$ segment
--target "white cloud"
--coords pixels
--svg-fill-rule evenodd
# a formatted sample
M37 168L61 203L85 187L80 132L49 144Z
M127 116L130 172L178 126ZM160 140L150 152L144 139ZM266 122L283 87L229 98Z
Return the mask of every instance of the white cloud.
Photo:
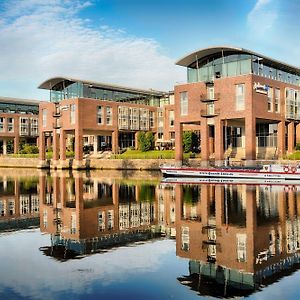
M0 54L0 82L5 80L6 88L11 82L12 90L11 96L25 97L23 89L23 85L37 83L32 89L31 95L36 89L37 85L52 76L66 76L143 88L150 88L167 90L172 88L174 82L184 79L184 70L175 67L173 59L163 55L159 44L154 40L131 36L122 30L112 28L106 24L96 27L90 26L90 21L79 17L78 13L84 8L91 5L90 1L51 0L47 1L39 0L29 0L25 1L11 0L2 5L2 12L0 16L0 39L1 45ZM22 82L19 89L17 83Z
M247 21L250 28L257 34L264 34L267 30L271 29L278 16L277 7L277 3L273 0L257 0L257 1L254 7L249 13L247 17Z

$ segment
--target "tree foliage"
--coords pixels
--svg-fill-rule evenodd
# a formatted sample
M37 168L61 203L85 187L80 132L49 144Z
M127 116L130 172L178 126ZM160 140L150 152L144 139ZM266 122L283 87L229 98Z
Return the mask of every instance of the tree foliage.
M192 152L196 149L198 148L198 138L195 132L191 131L185 131L183 134L183 149L185 153Z
M139 132L138 135L138 149L143 152L145 152L153 149L154 145L154 136L152 132L146 132L148 133L143 132Z

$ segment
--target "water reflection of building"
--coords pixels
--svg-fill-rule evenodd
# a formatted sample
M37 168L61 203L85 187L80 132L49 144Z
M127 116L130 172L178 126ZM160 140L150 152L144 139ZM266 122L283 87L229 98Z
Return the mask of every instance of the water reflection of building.
M176 189L177 213L176 221L177 243L176 247L177 255L181 257L189 258L189 275L178 279L184 284L189 286L201 294L206 294L216 296L232 296L245 295L251 293L260 286L268 284L296 269L300 260L299 250L300 246L300 224L299 219L300 207L297 202L300 195L296 189L289 189L285 192L284 187L260 186L251 186L241 185L237 186L207 185L183 186L177 185Z
M39 201L37 189L38 181L37 177L27 177L26 181L19 178L12 177L6 176L2 176L0 179L0 231L7 230L12 230L23 229L28 228L32 226L37 226L39 223Z
M118 245L152 238L161 235L162 231L166 232L166 226L162 226L165 219L164 210L166 206L157 200L160 196L160 191L155 182L129 183L103 177L86 176L81 173L75 173L73 177L65 173L59 173L59 177L54 174L52 177L40 176L40 197L41 201L40 214L40 227L42 232L50 233L52 238L51 247L41 249L47 254L56 250L57 257L62 254L58 251L59 246L66 254L65 249L81 254L88 254L104 248L110 248ZM174 224L176 218L171 216L170 221Z

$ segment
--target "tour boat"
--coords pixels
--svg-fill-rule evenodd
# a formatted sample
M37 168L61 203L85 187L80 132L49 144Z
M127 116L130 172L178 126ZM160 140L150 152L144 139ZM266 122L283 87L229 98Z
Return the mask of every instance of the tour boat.
M221 167L207 168L197 167L197 168L181 166L182 167L162 165L160 169L164 177L185 177L192 178L190 177L213 178L227 178L250 179L259 180L263 179L268 180L300 180L300 167L297 165L266 165L254 167Z

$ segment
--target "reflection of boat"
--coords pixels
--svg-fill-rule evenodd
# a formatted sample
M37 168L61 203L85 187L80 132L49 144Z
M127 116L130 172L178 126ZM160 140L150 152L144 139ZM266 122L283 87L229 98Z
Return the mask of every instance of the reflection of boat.
M291 186L300 185L300 181L297 179L293 180L287 179L266 179L246 178L229 178L223 177L225 178L217 177L165 177L161 179L161 183L166 184L235 184L258 185L256 184L265 185L279 185L288 186L293 185Z
M269 180L293 180L300 179L300 169L298 166L294 166L268 165L253 167L226 167L204 168L181 167L171 166L162 166L161 171L164 176L187 177L222 178L232 178L247 179L262 180L260 179Z

